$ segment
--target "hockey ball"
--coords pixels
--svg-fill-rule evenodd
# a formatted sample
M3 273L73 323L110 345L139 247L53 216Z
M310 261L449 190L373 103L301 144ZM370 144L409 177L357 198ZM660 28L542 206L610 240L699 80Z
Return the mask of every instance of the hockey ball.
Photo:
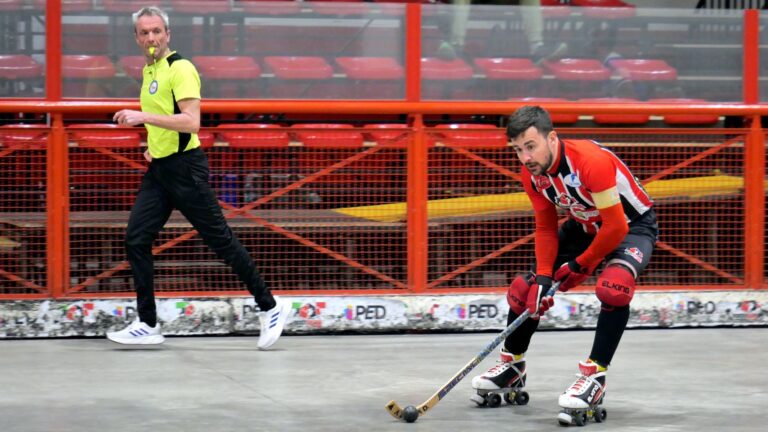
M404 407L402 417L406 422L411 423L415 422L418 419L419 413L416 407L411 405Z

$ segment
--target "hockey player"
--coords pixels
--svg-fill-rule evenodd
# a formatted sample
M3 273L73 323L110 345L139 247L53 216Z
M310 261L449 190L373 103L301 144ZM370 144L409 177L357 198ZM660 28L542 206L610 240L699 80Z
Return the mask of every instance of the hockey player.
M611 151L590 140L561 140L554 130L549 114L539 106L523 106L510 116L507 128L507 134L522 165L521 180L535 211L535 262L532 274L516 276L508 290L507 299L510 307L508 318L509 324L527 309L531 316L503 344L500 363L481 375L474 377L472 384L478 393L471 398L480 404L482 396L490 392L518 391L525 383L525 356L532 336L539 324L539 316L553 305L553 298L545 295L554 281L561 281L559 291L567 291L583 283L602 262L606 264L597 276L595 293L601 304L594 341L588 358L579 363L579 377L559 398L559 405L567 411L594 408L605 394L606 374L629 318L629 305L634 293L636 280L647 265L654 249L658 231L653 202L625 164ZM558 208L570 216L558 229Z

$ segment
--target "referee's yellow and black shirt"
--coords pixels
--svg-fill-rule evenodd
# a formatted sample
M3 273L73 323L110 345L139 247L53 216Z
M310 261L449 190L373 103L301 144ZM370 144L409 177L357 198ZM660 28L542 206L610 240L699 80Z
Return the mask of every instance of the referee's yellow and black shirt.
M201 99L201 82L197 71L192 63L173 51L163 58L150 65L145 65L143 69L143 81L140 98L141 110L145 112L163 115L173 115L181 112L177 101L185 99ZM200 144L197 134L183 133L146 124L148 147L152 158L158 159L172 154L197 148Z

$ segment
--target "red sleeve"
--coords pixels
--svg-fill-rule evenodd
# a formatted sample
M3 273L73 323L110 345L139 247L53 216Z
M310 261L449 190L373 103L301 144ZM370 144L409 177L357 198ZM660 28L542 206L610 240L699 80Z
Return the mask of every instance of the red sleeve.
M591 274L594 269L603 259L607 255L617 247L623 240L629 231L629 229L621 203L599 210L602 221L601 227L591 244L580 256L576 258L577 263L589 269ZM538 239L537 241L537 250L538 248Z
M557 212L555 206L540 193L533 188L530 172L523 168L521 174L521 179L525 190L531 202L535 212L535 253L537 265L536 272L537 275L552 276L554 264L558 250L558 238L557 231L558 227Z
M536 227L535 234L535 253L537 265L536 272L537 275L552 276L555 262L558 250L558 236L557 232L558 226L557 211L553 204L548 209L535 211L535 223Z

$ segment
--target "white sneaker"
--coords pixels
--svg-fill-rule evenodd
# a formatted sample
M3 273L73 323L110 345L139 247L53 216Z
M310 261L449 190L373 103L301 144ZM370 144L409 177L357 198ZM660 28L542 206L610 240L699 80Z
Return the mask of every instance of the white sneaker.
M141 345L147 345L160 344L164 342L164 336L161 334L159 322L155 327L151 327L137 319L123 330L115 332L108 332L106 335L108 339L114 342L122 344Z
M282 333L284 325L291 310L291 302L276 297L276 306L270 310L262 313L260 317L261 325L259 340L257 345L260 350L265 350L274 344L278 340Z

